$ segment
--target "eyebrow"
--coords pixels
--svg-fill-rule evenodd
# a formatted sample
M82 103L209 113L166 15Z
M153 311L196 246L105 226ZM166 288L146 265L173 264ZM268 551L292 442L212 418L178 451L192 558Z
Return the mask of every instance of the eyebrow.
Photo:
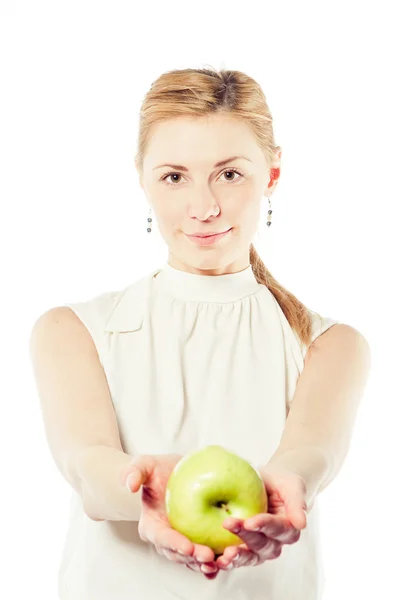
M227 159L217 162L214 166L214 168L221 166L222 166L227 163L241 158L251 162L250 159L247 158L243 156L234 156ZM173 168L177 170L188 172L188 168L182 165L162 164L163 165L159 165L152 170L154 170L158 169L162 167L169 167Z

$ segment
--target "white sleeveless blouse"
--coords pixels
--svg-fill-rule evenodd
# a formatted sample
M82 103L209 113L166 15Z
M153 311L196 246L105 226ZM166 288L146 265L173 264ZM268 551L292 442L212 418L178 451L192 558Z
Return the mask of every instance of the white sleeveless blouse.
M256 280L251 266L237 273L217 276L206 276L180 271L167 264L122 290L108 292L81 303L67 304L85 324L93 339L106 375L117 419L123 450L130 455L173 453L185 454L209 444L218 444L230 449L258 466L265 464L275 451L279 443L307 350L289 324L272 293ZM152 545L141 540L137 530L137 522L92 521L85 515L79 495L73 489L68 529L59 570L59 598L66 600L321 600L324 581L318 522L318 498L308 516L308 523L297 543L284 546L281 555L260 565L221 571L213 581L159 555ZM312 341L337 322L310 311L313 324Z

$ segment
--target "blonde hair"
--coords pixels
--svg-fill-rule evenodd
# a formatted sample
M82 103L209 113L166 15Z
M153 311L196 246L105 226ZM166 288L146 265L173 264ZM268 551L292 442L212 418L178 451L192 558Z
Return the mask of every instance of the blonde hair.
M218 71L211 67L199 69L190 68L165 72L154 81L145 97L141 106L138 139L138 146L135 162L138 172L142 174L144 157L152 126L156 123L181 116L188 117L203 117L216 113L223 113L244 121L252 130L267 160L267 164L272 164L278 147L275 142L272 124L272 117L263 92L260 86L254 79L242 72L222 69ZM306 306L280 284L266 267L251 242L249 257L253 272L258 282L266 286L274 296L291 327L304 345L309 346L311 339L311 316Z

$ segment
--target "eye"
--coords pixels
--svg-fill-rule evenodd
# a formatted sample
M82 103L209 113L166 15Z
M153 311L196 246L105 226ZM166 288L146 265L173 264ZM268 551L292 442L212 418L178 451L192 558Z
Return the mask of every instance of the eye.
M167 185L171 185L176 186L177 184L176 182L174 183L167 181L167 178L173 175L178 175L176 176L181 177L181 174L176 172L170 172L161 178L161 181L166 181L167 184ZM240 176L239 179L244 176L241 172L234 168L227 168L220 174L222 175L226 173L235 173ZM238 178L236 178L229 180L235 182Z

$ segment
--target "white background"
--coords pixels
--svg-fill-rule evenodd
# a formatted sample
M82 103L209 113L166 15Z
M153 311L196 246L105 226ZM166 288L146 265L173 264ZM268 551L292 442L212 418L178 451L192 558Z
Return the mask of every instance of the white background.
M273 115L276 141L283 148L281 178L272 199L274 218L270 230L261 222L256 248L275 277L310 308L361 330L372 348L373 367L359 413L348 458L336 479L321 495L323 549L327 582L324 600L364 598L398 598L399 524L399 330L399 161L398 30L394 13L396 2L165 2L53 2L5 2L0 9L0 117L1 279L2 372L1 401L1 546L4 552L0 594L4 598L56 599L57 571L67 524L70 488L53 463L46 440L28 353L29 332L38 316L52 306L86 300L106 291L120 289L165 262L167 250L155 228L149 237L146 231L147 204L133 165L140 103L152 82L166 69L211 66L245 71L261 84Z

